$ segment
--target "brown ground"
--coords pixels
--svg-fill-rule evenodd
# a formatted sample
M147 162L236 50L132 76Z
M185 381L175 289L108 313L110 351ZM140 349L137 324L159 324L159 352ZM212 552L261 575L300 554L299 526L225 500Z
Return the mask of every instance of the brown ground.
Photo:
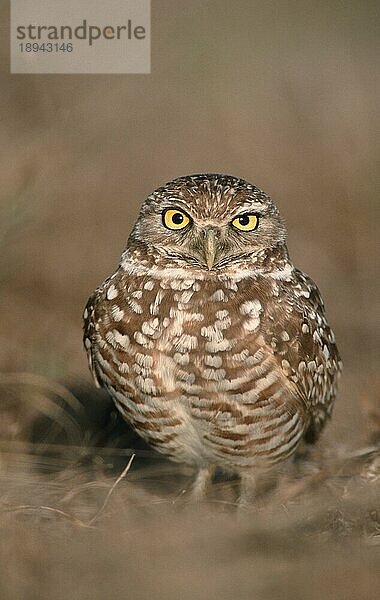
M30 76L9 74L8 7L1 1L0 82L0 274L0 598L182 598L317 599L325 597L349 600L377 598L379 586L379 454L380 418L378 360L379 356L378 199L379 130L378 3L294 2L163 0L153 3L152 75L112 76ZM217 482L205 507L190 507L186 494L192 472L165 462L139 442L114 414L107 398L93 389L81 345L81 311L89 293L114 268L142 199L159 184L178 175L206 171L226 172L246 178L275 197L289 227L289 249L296 264L312 275L321 288L346 366L334 415L315 455L306 460L297 476L282 475L280 487L251 509L237 515L233 505L234 482ZM130 469L99 512L109 489L127 464L131 449L138 449Z

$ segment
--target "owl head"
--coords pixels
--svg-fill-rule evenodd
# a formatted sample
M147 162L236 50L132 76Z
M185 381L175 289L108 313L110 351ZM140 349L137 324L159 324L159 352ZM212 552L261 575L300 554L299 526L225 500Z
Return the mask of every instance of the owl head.
M269 196L256 187L241 179L227 175L215 174L199 174L177 178L167 183L149 195L143 204L137 221L130 235L127 248L131 250L138 248L142 252L174 260L177 265L187 265L206 270L216 270L224 268L242 259L246 260L251 256L263 256L268 251L279 249L286 253L286 230L277 208Z

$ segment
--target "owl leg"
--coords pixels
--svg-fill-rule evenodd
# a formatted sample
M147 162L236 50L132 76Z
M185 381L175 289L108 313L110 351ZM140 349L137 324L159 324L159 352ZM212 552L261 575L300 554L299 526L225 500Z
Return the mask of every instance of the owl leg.
M214 467L210 466L200 467L194 482L192 486L191 495L191 499L196 502L198 502L204 499L206 495L207 489L211 481L214 471Z
M284 465L273 465L269 467L251 469L246 471L240 472L240 495L238 501L238 506L244 509L253 509L257 506L259 501L261 502L262 498L266 497L275 491L278 486L279 479Z
M247 473L240 473L240 493L238 499L238 509L246 509L251 508L254 506L257 495L257 477L251 472Z

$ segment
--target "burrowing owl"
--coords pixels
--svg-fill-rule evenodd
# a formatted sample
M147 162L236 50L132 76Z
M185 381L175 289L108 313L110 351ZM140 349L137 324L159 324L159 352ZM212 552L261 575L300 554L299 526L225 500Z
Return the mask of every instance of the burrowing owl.
M243 478L257 466L278 463L293 454L302 439L315 441L332 409L340 363L334 336L326 321L323 303L317 287L308 276L293 266L287 251L285 226L273 201L261 190L243 180L226 175L202 174L178 178L157 189L144 202L117 269L91 296L84 312L85 326L84 342L95 381L109 391L122 415L146 441L173 460L194 465L200 470L195 489L201 489L216 466L238 472Z

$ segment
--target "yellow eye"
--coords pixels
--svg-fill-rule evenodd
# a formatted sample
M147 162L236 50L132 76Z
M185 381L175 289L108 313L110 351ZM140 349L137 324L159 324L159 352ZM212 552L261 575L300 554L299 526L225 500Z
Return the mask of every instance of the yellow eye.
M243 214L236 218L232 221L232 225L238 229L242 231L252 231L256 229L258 225L258 216L251 214Z
M163 222L165 226L169 229L174 230L179 230L185 228L190 222L190 218L183 212L177 209L167 209L163 214Z

